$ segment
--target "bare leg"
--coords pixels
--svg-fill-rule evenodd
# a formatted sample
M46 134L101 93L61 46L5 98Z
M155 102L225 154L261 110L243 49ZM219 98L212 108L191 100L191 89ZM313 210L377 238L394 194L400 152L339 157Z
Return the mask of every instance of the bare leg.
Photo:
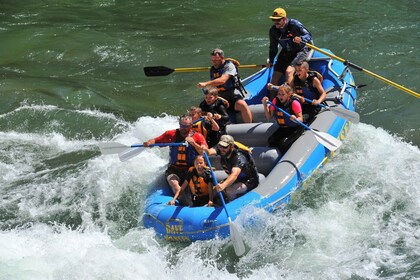
M225 191L228 198L231 201L238 197L239 195L244 193L247 191L247 187L244 183L240 182L237 182L225 188Z
M251 123L252 121L252 114L247 104L244 100L241 99L236 101L234 108L236 111L240 111L242 119L244 123Z
M167 177L167 181L171 188L174 194L181 188L179 182L180 179L179 178L176 174L171 174Z
M275 85L279 85L279 81L283 74L281 72L275 71L274 71L272 76L271 83L271 84ZM270 90L269 93L269 100L272 100L277 94L277 90Z
M294 78L295 68L292 66L288 66L286 69L286 73L285 78L287 83L290 85L292 84L293 76Z

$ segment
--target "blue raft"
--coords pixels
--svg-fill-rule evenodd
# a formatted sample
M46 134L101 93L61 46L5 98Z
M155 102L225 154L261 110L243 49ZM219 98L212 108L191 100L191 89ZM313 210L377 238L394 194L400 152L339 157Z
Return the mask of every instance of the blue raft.
M305 131L299 139L295 141L288 151L282 155L277 149L268 147L267 139L276 129L277 124L265 120L261 99L267 94L266 85L272 74L270 69L265 68L260 71L248 77L243 82L248 93L246 100L252 110L254 123L250 124L241 123L240 116L236 116L237 124L227 125L227 133L231 135L238 141L252 148L252 154L260 174L260 183L258 187L231 202L227 203L227 210L233 222L244 208L250 206L264 209L270 212L282 207L290 201L292 196L314 172L322 166L333 153L319 143L309 131ZM229 222L223 207L193 207L171 206L167 203L174 197L168 185L163 184L153 189L146 201L144 211L143 220L145 228L153 228L159 236L167 240L186 242L190 241L212 239L216 237L224 238L229 236ZM355 112L357 93L351 71L342 63L315 51L309 61L311 70L316 70L324 76L322 84L327 93L326 103L330 106L338 106ZM351 123L339 117L330 110L323 109L309 125L312 129L327 133L343 141L348 133ZM215 157L211 157L213 167L220 170L219 160Z

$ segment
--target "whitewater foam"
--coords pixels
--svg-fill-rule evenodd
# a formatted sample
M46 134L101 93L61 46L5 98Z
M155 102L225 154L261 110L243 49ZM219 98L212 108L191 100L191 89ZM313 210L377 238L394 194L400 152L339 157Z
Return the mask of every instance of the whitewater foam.
M158 174L163 174L168 158L168 148L147 148L136 157L126 162L120 162L117 155L101 155L96 145L101 139L73 140L58 134L47 135L10 133L0 132L0 143L10 147L12 143L32 143L24 149L13 149L15 161L1 162L9 174L3 177L1 210L3 231L0 232L0 275L15 279L47 278L78 279L118 278L127 279L193 279L209 277L232 279L313 279L316 274L321 279L346 279L356 276L371 279L411 276L420 255L419 205L420 195L418 186L420 165L420 150L379 128L364 124L353 125L344 144L327 164L308 180L305 190L298 192L289 206L272 214L260 209L246 209L235 222L245 229L243 235L247 248L247 254L238 260L229 241L217 239L186 244L168 243L156 237L153 231L142 227L141 217L144 201ZM126 130L113 136L112 140L127 145L143 142L177 126L177 117L165 115L157 118L143 117L132 123L125 123ZM38 164L49 159L55 153L71 155L52 169L43 170L38 168Z

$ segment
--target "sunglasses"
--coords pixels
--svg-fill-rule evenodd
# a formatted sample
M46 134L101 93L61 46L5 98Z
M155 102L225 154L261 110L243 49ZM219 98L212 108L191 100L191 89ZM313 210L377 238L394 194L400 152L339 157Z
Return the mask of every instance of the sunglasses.
M280 24L283 19L282 17L281 19L275 20L273 20L273 23L276 24Z
M219 144L219 146L218 144L219 148L224 149L228 149L230 145L224 146Z
M191 127L191 124L185 125L187 124L181 124L180 122L179 127L182 129L186 129Z

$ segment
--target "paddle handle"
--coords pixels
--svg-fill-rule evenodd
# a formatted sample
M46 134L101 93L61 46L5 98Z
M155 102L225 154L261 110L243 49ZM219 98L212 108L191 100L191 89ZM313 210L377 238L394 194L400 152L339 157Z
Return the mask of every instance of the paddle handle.
M395 87L396 88L406 92L410 94L415 97L420 98L420 94L414 91L396 83L370 71L349 61L339 57L331 53L325 51L309 43L304 42L302 41L301 43L312 49L317 51L325 55L343 63L345 65L347 65L357 70L365 73L390 85Z
M323 104L319 104L316 106L319 106L323 108L327 108L329 107ZM278 90L279 88L279 86L272 85L272 89ZM305 98L304 99L305 101L311 103L312 103L312 100Z
M218 185L218 181L217 180L214 172L210 161L206 152L203 152L203 154L208 165L211 173L214 185L216 186ZM230 220L231 220L227 210L226 205L222 192L219 192L220 200L221 198L222 204L223 206L227 216L230 222Z
M206 120L205 119L205 117L202 117L194 121L193 122L192 124L198 123L198 122Z
M324 108L328 108L330 107L323 104L319 103L317 106ZM305 101L309 103L312 103L313 100L307 99L309 98L304 98Z
M290 118L292 116L289 113L273 104L272 102L268 101L267 102L268 104L273 107L278 111L282 112L286 117ZM312 129L300 121L296 118L296 119L293 120L298 123L298 124L302 126L307 130L311 130Z

